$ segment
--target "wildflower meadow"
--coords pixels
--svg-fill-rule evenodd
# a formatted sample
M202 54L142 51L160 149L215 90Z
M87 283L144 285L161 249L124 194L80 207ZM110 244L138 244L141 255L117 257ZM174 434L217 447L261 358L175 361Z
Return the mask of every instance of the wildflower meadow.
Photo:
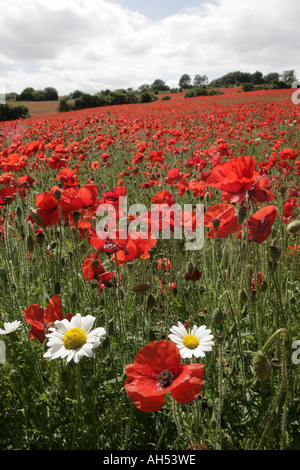
M0 123L0 450L101 450L106 451L295 450L300 448L300 404L299 247L300 104L292 98L293 89L245 91L226 87L221 95L185 97L183 93L170 94L169 99L56 113Z

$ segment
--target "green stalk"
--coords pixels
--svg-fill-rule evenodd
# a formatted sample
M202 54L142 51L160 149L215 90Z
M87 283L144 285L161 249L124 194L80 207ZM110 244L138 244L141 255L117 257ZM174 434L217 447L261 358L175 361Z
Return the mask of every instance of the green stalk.
M75 442L75 441L77 434L79 423L79 418L81 414L81 389L80 366L80 362L78 362L76 366L76 376L77 396L77 403L74 428L73 435L73 437L71 446L71 450L74 450Z

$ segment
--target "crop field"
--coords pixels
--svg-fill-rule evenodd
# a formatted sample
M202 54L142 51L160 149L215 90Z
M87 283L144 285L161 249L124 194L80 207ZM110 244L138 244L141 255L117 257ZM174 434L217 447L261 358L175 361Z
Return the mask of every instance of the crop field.
M300 448L300 280L299 245L300 106L291 101L292 89L246 92L230 87L222 95L185 98L183 93L170 94L170 99L145 103L95 108L61 113L41 110L29 119L0 123L0 448L4 450L203 450L294 450Z

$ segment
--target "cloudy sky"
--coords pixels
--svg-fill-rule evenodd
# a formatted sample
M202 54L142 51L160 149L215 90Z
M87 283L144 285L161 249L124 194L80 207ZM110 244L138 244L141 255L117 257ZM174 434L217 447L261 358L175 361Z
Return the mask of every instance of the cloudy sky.
M182 74L187 73L193 79L196 74L207 75L210 80L236 70L251 72L260 70L263 74L295 69L300 80L300 30L299 26L300 10L300 0L50 0L0 0L0 88L19 93L28 85L38 90L50 86L55 87L61 96L78 89L92 94L105 89L136 88L145 83L151 84L156 79L163 79L170 87L176 87Z

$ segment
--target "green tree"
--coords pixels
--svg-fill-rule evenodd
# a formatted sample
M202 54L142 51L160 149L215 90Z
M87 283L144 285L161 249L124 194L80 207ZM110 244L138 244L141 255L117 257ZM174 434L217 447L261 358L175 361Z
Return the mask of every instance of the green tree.
M253 73L251 78L252 78L251 82L254 84L258 85L259 84L263 84L264 82L263 76L262 72L258 71L254 72L256 73Z
M271 83L275 80L279 80L279 73L275 72L271 72L264 76L264 81L266 84L270 84Z
M52 87L47 87L43 89L44 95L44 100L47 101L57 101L59 98L58 93L56 89Z
M283 71L280 77L281 81L286 82L284 83L291 82L297 81L296 80L296 74L295 70L285 70L287 71Z
M34 101L34 92L35 92L34 88L31 87L27 87L21 92L18 98L19 101Z
M179 80L179 87L184 89L189 88L191 88L191 77L187 74L183 74Z
M202 75L196 74L193 81L193 87L200 87L208 84L208 77L206 75Z
M151 85L151 87L150 87L152 91L169 91L169 87L164 81L160 79L156 79Z
M1 104L0 107L0 121L7 121L16 120L22 118L24 119L30 117L29 110L27 107L21 104L10 106L7 104Z

